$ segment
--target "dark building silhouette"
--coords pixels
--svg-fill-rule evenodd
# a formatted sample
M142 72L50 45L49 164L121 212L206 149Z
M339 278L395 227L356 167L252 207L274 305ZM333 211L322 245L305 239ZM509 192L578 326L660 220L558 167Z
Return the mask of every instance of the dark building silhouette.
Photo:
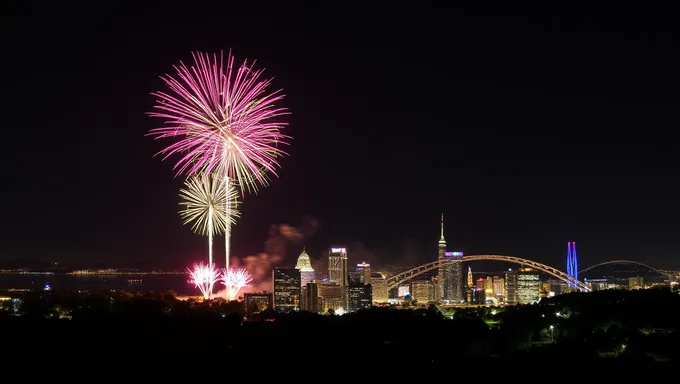
M362 309L369 309L372 305L372 289L371 285L359 284L354 285L350 285L348 288L348 311L354 311Z
M266 292L259 293L244 293L244 302L245 310L249 313L257 313L269 308L273 308L273 302L272 293Z

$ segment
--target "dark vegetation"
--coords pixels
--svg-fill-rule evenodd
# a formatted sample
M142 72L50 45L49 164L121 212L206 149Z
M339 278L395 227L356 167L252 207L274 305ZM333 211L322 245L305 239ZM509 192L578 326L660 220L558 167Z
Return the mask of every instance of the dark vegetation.
M236 364L256 367L258 361L269 370L278 367L308 367L336 366L343 371L352 366L389 371L393 369L470 367L477 361L497 367L546 367L558 365L603 366L618 367L609 374L621 373L634 366L653 365L657 374L662 367L680 361L680 294L664 289L632 291L603 291L586 294L576 293L543 300L539 305L441 311L432 306L427 309L403 310L376 308L340 316L305 313L278 314L270 310L257 314L246 314L239 302L214 301L210 302L178 301L173 293L79 293L35 292L23 294L20 302L4 301L0 317L4 363L18 363L30 356L43 362L92 364L115 361L142 362L151 369L151 362L163 362L165 370L169 364Z

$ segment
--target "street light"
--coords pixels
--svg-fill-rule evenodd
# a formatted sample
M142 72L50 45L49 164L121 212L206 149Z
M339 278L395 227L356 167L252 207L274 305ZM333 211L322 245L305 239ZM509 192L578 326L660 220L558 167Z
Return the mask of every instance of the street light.
M554 342L554 325L550 325L549 328L551 332L551 342L555 343Z

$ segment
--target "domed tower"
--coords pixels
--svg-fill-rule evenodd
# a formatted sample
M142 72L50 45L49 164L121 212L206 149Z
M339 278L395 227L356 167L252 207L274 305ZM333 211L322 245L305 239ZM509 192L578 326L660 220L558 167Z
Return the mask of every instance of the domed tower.
M307 284L315 279L315 275L314 270L312 267L310 257L306 252L304 248L302 252L299 256L297 260L296 267L294 267L300 271L301 281L301 286L305 288Z

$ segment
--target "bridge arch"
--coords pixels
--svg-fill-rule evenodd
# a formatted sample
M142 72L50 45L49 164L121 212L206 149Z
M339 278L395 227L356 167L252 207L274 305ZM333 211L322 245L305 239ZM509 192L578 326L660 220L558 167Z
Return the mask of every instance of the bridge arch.
M498 255L467 255L454 260L450 259L439 260L421 265L393 276L387 279L387 284L388 290L403 282L408 281L417 276L435 269L446 266L448 264L455 262L463 261L492 260L508 262L527 266L550 275L568 284L575 284L582 291L590 292L590 288L583 283L574 279L560 270L541 263L535 262L530 260L512 256Z
M609 261L593 265L586 268L580 271L579 270L579 274L587 272L595 268L606 265L617 264L630 264L642 266L650 269L663 276L669 277L668 274L647 264L635 261L629 260L612 260L614 261Z

